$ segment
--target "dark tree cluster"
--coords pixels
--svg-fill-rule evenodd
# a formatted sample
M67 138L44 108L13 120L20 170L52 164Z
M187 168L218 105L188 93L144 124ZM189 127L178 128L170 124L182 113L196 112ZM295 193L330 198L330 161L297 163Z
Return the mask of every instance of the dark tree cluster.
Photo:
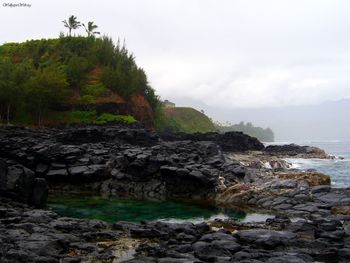
M263 129L264 128L254 126L251 122L245 123L243 121L238 124L231 124L223 126L224 125L217 125L217 127L220 132L239 131L243 132L244 133L253 137L255 137L261 141L268 142L273 142L274 140L274 135L273 131L269 128Z

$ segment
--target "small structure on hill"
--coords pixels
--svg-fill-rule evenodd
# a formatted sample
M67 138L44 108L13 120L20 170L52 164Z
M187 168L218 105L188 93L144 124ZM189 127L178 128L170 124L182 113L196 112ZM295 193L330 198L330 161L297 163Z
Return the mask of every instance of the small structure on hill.
M164 107L169 108L174 108L175 107L175 103L171 102L168 100L164 100L162 103Z

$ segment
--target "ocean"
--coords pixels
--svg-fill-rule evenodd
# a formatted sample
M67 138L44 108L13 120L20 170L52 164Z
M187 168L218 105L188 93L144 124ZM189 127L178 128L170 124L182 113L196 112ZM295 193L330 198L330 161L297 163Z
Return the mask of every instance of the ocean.
M299 145L315 146L325 150L328 154L336 156L335 160L312 159L297 159L291 158L285 159L293 164L293 168L296 168L304 170L309 169L314 169L325 174L329 175L331 178L332 186L337 187L350 187L350 141L339 141L333 140L331 141L313 141L293 142ZM287 144L292 142L277 142L271 144ZM345 158L340 160L339 157Z

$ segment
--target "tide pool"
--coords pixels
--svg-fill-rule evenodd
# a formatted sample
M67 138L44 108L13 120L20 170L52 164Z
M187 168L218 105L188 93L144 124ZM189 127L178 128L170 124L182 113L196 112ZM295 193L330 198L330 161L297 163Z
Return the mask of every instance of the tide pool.
M241 221L265 221L270 215L256 213L248 214L241 210L229 208L219 208L214 206L172 201L157 201L139 200L123 198L106 198L94 196L50 196L48 202L48 206L61 216L63 216L86 219L97 219L112 223L119 221L126 221L138 223L141 221L150 221L157 220L169 222L178 222L189 221L195 223L211 220L217 218L224 219L229 218Z

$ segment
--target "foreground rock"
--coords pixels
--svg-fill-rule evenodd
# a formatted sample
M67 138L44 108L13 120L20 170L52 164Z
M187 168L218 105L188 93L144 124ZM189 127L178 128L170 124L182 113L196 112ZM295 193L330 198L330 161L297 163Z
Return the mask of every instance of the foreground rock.
M0 154L5 162L18 164L34 176L45 179L52 190L56 189L62 191L84 191L100 193L104 195L126 195L141 198L161 199L170 198L208 199L213 198L217 190L219 174L218 167L224 165L224 159L219 146L213 142L203 141L194 142L186 141L165 142L159 140L157 136L139 127L129 127L110 125L103 126L87 126L72 128L37 130L14 128L2 128L0 134Z
M266 197L276 198L293 192L304 191L295 197L301 202L306 201L314 186L331 184L329 177L315 172L303 172L296 170L285 170L288 163L276 157L270 157L260 151L247 152L245 160L242 153L222 153L221 148L215 141L220 141L237 149L261 148L261 144L253 138L239 133L231 133L220 135L215 133L190 135L171 134L170 141L159 140L158 136L136 125L129 126L112 124L101 126L88 126L35 130L12 127L0 129L0 154L8 170L1 175L2 189L8 196L17 193L22 199L14 198L39 208L45 201L45 180L52 191L71 192L93 192L108 196L119 195L151 199L161 199L174 198L210 201L214 200L228 204L241 203L275 209L288 210L292 204L276 203L257 201ZM195 141L182 141L187 136ZM177 136L181 140L176 142Z
M110 224L95 220L81 220L61 217L50 211L38 209L34 210L24 205L0 198L0 262L135 262L280 262L313 262L317 261L332 262L348 262L350 249L350 217L310 220L300 220L293 222L287 217L270 218L264 223L239 223L228 220L217 220L209 224L214 228L205 223L197 224L188 223L174 224L160 222L146 222L139 224L120 222Z
M305 151L309 156L322 156L320 152L292 146L262 152L263 146L253 138L237 133L225 135L211 134L199 135L171 135L162 139L138 126L105 125L37 130L12 127L0 129L0 248L0 262L226 262L312 262L316 260L328 262L347 262L350 252L350 189L331 189L329 176L312 171L300 171L287 168L288 163L280 159L286 151L288 156L295 151ZM120 222L112 225L98 221L63 218L47 210L34 209L28 206L44 207L47 196L47 184L51 191L98 193L104 195L120 195L152 199L165 199L172 198L209 201L214 201L226 205L240 205L266 209L284 215L269 220L264 224L240 224L236 222L216 220L211 226L224 229L217 231L206 224L170 224L159 222L136 224ZM303 219L295 222L286 216ZM222 151L235 151L233 155Z
M121 231L112 230L112 226L100 221L90 220L82 220L60 217L51 211L35 209L1 198L0 201L0 262L97 262L111 262L115 259L120 259L123 255L128 259L132 254L133 248L137 243Z
M13 199L27 204L32 205L38 208L42 208L46 206L47 199L48 193L48 189L47 184L45 179L35 177L35 173L29 169L19 164L11 162L7 162L0 158L0 196L5 196Z

